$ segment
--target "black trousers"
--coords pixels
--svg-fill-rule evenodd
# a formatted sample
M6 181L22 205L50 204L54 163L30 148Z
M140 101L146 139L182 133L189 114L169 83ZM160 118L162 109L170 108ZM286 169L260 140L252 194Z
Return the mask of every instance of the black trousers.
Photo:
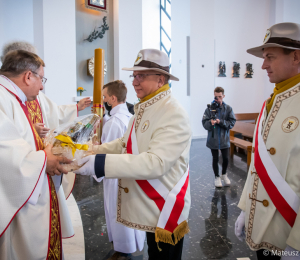
M213 158L212 165L215 176L215 177L219 177L219 164L218 166L219 160L219 150L217 149L211 149L212 156ZM226 173L228 165L229 149L230 148L226 148L224 149L220 149L222 154L223 163L222 164L222 175Z
M256 251L257 257L258 260L280 260L281 258L280 256L272 255L272 252L264 249L259 249L261 250Z
M183 244L184 237L174 246L170 244L166 243L160 242L157 244L155 240L155 233L148 232L146 233L147 237L148 250L149 260L181 260ZM162 250L163 251L159 251L158 246L159 245L160 250L161 248Z

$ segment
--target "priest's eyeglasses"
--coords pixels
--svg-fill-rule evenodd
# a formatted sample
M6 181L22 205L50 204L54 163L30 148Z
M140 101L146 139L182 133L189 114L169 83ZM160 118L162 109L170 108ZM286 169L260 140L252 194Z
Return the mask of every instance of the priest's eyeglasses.
M152 75L162 75L160 74L139 74L135 75L131 75L129 76L132 80L133 81L136 79L139 83L143 82L147 76Z
M40 78L42 82L42 84L45 84L47 82L47 78L44 77L33 71L30 71L33 73L40 77Z

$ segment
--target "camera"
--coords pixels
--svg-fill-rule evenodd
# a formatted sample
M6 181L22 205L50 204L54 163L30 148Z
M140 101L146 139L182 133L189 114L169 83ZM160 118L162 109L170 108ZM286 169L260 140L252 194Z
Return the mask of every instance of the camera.
M207 104L207 106L210 112L211 116L210 120L211 119L215 120L217 119L216 115L217 111L218 106L219 108L219 104L220 103L216 102L217 98L216 96L214 100L212 103L213 104Z
M207 104L207 106L210 112L211 118L209 119L216 120L217 118L216 113L217 115L217 108L219 107L219 103L215 101L219 98L215 97L213 102L211 103L213 104ZM214 138L214 129L212 132L212 138ZM215 130L215 125L214 128Z

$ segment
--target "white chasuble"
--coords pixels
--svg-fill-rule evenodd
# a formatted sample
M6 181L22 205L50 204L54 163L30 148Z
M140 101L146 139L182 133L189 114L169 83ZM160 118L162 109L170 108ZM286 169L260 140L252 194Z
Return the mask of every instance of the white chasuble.
M58 202L54 186L52 181L45 172L47 159L44 151L40 150L42 145L41 141L32 126L25 103L19 98L16 86L10 80L3 76L0 76L0 161L1 168L0 181L0 259L15 260L30 260L51 258L52 259L62 259L61 234L59 217ZM36 199L30 201L31 197L37 192L39 193Z
M59 125L68 123L73 121L78 115L78 110L77 105L65 105L59 106L48 98L46 95L41 92L40 93L35 101L27 102L27 106L33 123L44 123L46 127L52 130L58 127ZM59 203L60 211L60 215L62 234L62 238L69 238L74 236L74 232L71 220L67 206L66 201L73 189L75 181L76 176L73 172L69 172L67 175L63 175L62 181L60 176L53 176L52 178L56 186L57 194Z
M103 182L104 190L104 202L106 222L109 241L113 241L114 249L116 251L124 253L132 253L138 250L140 251L143 250L144 243L145 239L145 232L129 228L122 225L116 222L117 214L117 207L118 185L118 179L108 179L104 178ZM101 143L106 143L122 137L126 131L128 126L129 121L132 115L128 111L126 103L117 106L113 108L110 112L111 116L106 122L103 128Z

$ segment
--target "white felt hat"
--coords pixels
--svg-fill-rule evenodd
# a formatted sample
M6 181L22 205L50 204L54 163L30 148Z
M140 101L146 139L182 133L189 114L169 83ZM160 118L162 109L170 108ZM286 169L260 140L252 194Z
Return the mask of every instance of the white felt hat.
M163 74L169 75L171 80L178 81L179 81L179 79L169 73L169 59L167 55L163 52L159 50L155 49L144 49L139 51L138 55L134 63L134 67L130 68L122 68L122 70L131 71L135 71L152 70L161 72Z
M282 48L295 50L300 49L300 24L287 22L288 23L279 23L274 25L268 29L267 30L266 34L263 41L263 45L253 48L247 50L247 52L253 55L258 57L263 58L263 49L265 48L274 47L278 47Z

